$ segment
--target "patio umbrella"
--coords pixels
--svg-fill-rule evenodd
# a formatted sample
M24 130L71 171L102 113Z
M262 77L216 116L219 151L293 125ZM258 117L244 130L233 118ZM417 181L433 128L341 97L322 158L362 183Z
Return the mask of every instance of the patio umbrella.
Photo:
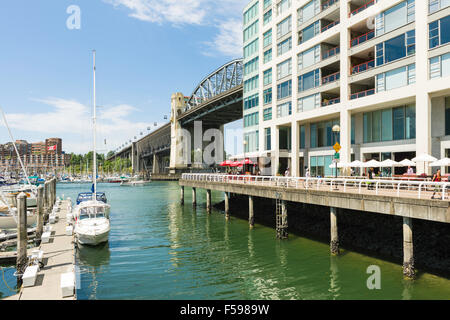
M246 158L246 159L239 162L242 164L253 164L253 163L250 159Z
M441 159L437 161L430 163L429 166L433 167L450 166L450 159L448 158L444 158L442 159Z
M363 166L363 162L359 161L360 160L356 160L350 163L350 167L361 167Z
M230 163L230 167L239 167L243 165L238 161L234 161Z
M405 159L403 160L397 163L400 163L398 164L404 167L408 167L409 166L414 167L416 166L415 162L412 161L408 159Z
M373 167L377 168L380 167L381 163L379 161L375 160L371 160L369 161L364 163L363 166L363 167L368 168Z
M224 161L218 165L223 167L226 166L230 166L233 161L229 160L226 160Z
M424 164L424 173L425 171L425 164L429 162L434 162L438 159L428 154L424 153L423 153L418 156L412 159L412 161L417 163L418 162L423 162Z
M381 162L380 167L391 167L391 168L399 165L399 163L390 159L388 159Z

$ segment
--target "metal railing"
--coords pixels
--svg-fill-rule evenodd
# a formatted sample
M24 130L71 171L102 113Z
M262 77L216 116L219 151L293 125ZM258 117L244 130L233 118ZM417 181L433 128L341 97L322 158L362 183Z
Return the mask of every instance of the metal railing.
M220 174L201 174L185 173L181 175L183 180L191 181L242 184L279 187L298 189L313 190L362 194L363 192L378 195L384 192L391 196L422 199L424 194L441 193L440 200L446 200L446 191L449 190L450 182L413 181L397 180L363 179L339 178L317 178L295 177L269 176L236 175Z
M322 11L328 8L337 2L339 0L329 0L327 1L322 4L321 5L321 9Z
M351 39L350 43L350 47L353 47L365 42L375 37L375 31L370 31L368 32L355 38Z
M354 93L350 95L350 100L358 99L359 98L369 96L375 94L375 89L373 88L374 89L370 89L360 92Z
M365 10L369 7L375 4L375 0L371 0L358 8L354 10L349 13L349 17L350 17L359 13Z
M332 99L327 101L323 101L322 104L323 108L325 106L327 106L335 104L340 103L340 98L334 98L336 99Z
M351 67L351 75L358 73L360 73L366 71L375 67L375 60L371 60Z
M336 55L340 53L340 47L338 46L333 48L332 48L326 51L322 54L322 60L324 60L331 57Z
M338 72L322 77L322 85L323 85L334 82L340 79L340 73L338 70Z
M329 29L330 29L338 24L339 24L340 21L335 21L333 22L332 22L322 28L321 31L322 33L328 30Z

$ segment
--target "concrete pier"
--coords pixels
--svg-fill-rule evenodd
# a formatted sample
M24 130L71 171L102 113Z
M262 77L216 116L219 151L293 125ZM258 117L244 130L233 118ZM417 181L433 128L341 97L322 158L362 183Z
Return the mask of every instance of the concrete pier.
M413 228L412 223L412 219L407 217L403 217L403 273L406 278L414 279L415 275L414 263L413 246L413 234L412 230Z
M196 206L197 202L196 204L196 189L194 186L192 189L192 205L195 206Z
M225 192L225 216L226 220L229 220L230 218L229 206L230 194L227 192Z
M331 254L336 255L340 254L339 253L339 240L338 236L337 217L337 208L335 207L330 207L330 236L331 234L330 244Z
M254 205L253 196L249 196L249 226L250 228L254 228Z
M180 193L180 204L183 205L184 205L184 186L181 186Z
M19 274L23 274L27 265L28 260L27 255L27 244L28 240L27 231L27 208L26 201L27 197L25 193L21 192L17 197L17 214L18 218L17 225L17 233L18 231L17 240L17 250L16 269Z
M206 208L208 213L211 213L211 190L207 189L206 192Z

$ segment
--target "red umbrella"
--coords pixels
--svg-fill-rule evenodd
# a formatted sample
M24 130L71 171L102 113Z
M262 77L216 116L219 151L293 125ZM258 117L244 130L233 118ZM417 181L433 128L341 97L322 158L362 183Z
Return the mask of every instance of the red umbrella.
M238 161L235 161L231 163L230 166L231 167L239 167L243 165Z
M222 167L226 166L230 166L233 161L229 160L226 160L219 165L219 166L223 166Z
M246 160L242 160L241 163L244 164L253 164L253 162L249 159L244 159Z

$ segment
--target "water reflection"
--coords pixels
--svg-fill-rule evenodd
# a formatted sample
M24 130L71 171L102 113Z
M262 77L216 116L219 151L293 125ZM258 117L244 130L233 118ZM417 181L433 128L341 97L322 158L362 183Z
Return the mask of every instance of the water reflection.
M338 278L339 272L338 265L337 261L338 257L334 255L330 255L330 287L328 291L330 292L333 300L335 300L340 296L340 292L339 276Z

